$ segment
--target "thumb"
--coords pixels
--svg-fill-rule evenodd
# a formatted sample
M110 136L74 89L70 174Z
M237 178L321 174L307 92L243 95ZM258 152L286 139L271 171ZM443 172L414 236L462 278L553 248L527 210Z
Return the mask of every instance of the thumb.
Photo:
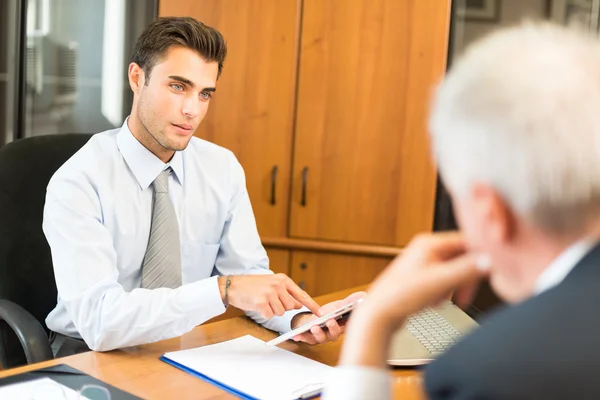
M360 292L355 292L351 294L344 299L344 303L346 304L350 304L353 303L353 302L366 297L367 295L367 293L363 291L358 291Z

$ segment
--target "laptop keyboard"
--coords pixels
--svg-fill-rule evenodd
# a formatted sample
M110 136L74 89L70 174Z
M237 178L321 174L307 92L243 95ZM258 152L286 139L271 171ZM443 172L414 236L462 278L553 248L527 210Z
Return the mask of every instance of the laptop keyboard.
M462 334L451 325L437 312L431 308L427 308L415 315L409 317L406 326L409 332L432 354L439 354L443 352L457 341Z

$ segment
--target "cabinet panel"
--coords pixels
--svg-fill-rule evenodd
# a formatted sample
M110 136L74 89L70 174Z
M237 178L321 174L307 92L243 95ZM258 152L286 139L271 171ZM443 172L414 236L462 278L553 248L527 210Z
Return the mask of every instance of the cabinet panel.
M304 0L303 11L292 191L290 236L294 237L401 246L406 244L415 233L432 229L436 173L430 155L426 130L427 111L433 86L444 74L447 47L450 1L430 0Z
M297 30L299 18L298 0L180 0L176 1L160 1L159 16L174 15L191 16L219 30L223 34L228 45L228 53L222 75L217 84L217 89L205 119L197 130L196 135L233 151L245 169L248 190L252 203L260 235L282 237L287 234L287 229L292 136L295 94L295 75L297 60Z
M389 257L377 257L359 256L317 252L292 251L291 274L292 279L312 296L317 296L369 283L388 265L393 258Z
M290 274L290 250L274 249L270 248L266 248L269 257L270 263L270 269L275 273L283 273L289 276Z

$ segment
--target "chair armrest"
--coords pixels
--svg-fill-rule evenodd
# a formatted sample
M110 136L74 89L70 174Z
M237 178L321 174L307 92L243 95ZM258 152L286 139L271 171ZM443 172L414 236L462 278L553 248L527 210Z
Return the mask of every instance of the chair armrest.
M49 360L54 358L48 338L45 331L38 321L27 311L20 306L8 300L0 299L0 319L5 321L17 336L25 353L26 359L28 364Z

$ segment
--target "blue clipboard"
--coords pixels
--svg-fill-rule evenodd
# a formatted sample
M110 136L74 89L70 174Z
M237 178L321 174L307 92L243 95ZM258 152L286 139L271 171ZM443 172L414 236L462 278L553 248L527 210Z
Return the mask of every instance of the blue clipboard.
M222 383L196 371L176 362L171 360L165 356L161 356L160 360L178 368L205 381L214 385L220 388L225 391L230 393L243 399L250 400L261 400L250 396L229 386Z
M223 384L223 383L209 377L210 376L205 375L174 361L163 355L159 359L164 362L184 371L207 382L216 386L225 391L238 397L242 399L249 400L261 400L259 399L248 395L230 386ZM315 391L317 392L307 394L303 396L298 397L298 399L305 400L313 399L321 395L321 390Z

